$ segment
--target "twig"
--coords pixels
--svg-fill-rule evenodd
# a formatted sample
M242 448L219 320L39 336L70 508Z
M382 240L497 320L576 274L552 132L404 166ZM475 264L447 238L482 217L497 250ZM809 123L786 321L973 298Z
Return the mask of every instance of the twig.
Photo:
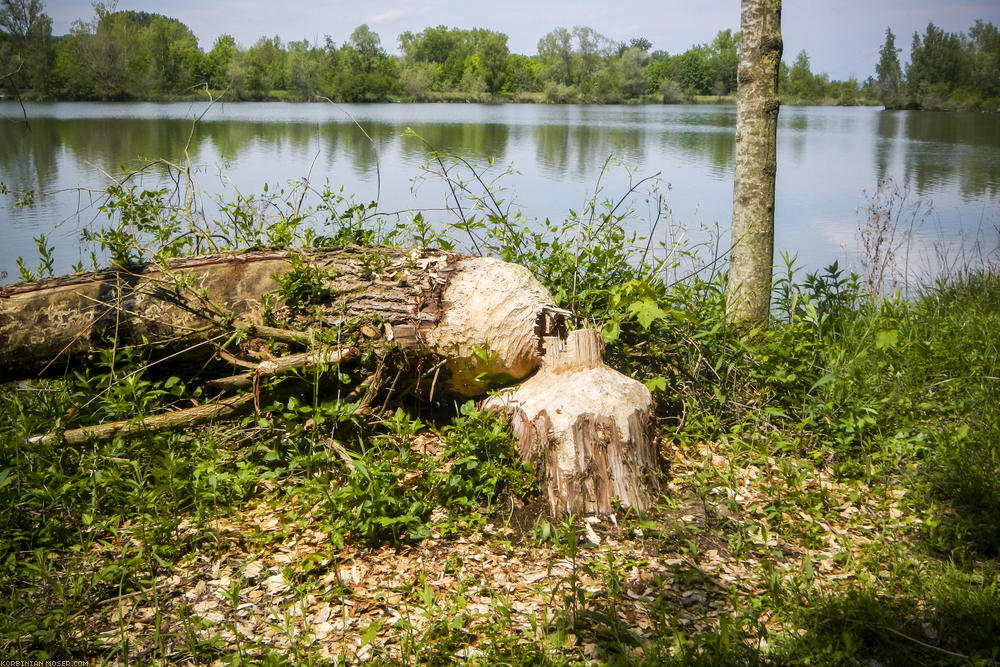
M971 659L968 655L950 651L924 642L913 637L905 634L890 627L882 625L878 625L877 627L901 638L908 640L928 649L936 651L954 657L966 660Z
M213 387L226 390L240 389L251 386L260 378L285 374L297 369L314 367L325 364L335 364L351 361L360 356L360 351L353 347L339 349L328 349L285 356L261 362L255 366L252 372L210 380L206 384Z
M372 145L376 164L376 194L375 201L379 201L381 189L380 164L378 154L378 147L376 143L369 134L350 112L336 104L329 97L321 96L318 98L324 100L349 117L351 120L366 137Z

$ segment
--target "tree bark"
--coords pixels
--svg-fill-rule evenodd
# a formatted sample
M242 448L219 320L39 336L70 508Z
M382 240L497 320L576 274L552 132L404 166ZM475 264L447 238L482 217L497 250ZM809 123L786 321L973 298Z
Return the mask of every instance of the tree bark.
M0 377L11 379L59 371L88 361L103 349L122 344L151 345L167 353L209 356L237 329L266 338L273 333L293 342L298 334L306 343L313 334L346 344L353 339L372 347L399 348L417 374L434 367L434 379L425 383L441 394L480 395L492 386L487 380L510 381L525 377L540 364L542 337L558 332L566 313L552 306L553 299L525 268L496 260L431 250L348 246L329 250L298 249L193 257L128 269L116 269L0 288ZM268 310L283 329L263 327Z
M732 244L727 291L727 318L734 322L758 322L766 320L769 314L774 244L774 215L776 162L776 137L779 108L778 91L778 74L782 51L780 24L781 0L743 0L738 78L736 142Z
M564 346L558 338L547 338L545 355L539 372L513 390L487 399L485 407L505 410L510 416L521 458L532 464L553 514L584 513L608 514L613 511L615 500L625 507L640 510L650 507L659 484L652 395L644 385L606 366L602 361L603 343L599 329L572 331Z

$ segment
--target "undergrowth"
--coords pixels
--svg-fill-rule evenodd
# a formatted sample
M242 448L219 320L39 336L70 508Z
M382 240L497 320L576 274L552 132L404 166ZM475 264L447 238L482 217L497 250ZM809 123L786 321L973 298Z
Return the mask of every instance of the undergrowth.
M526 633L512 601L496 593L487 628L473 631L463 591L485 585L466 581L444 598L425 579L398 593L424 624L395 621L395 650L370 654L372 661L418 663L576 664L590 659L617 664L997 664L1000 629L1000 342L1000 274L988 268L928 285L912 300L888 297L837 264L804 276L789 257L774 278L773 318L765 326L742 331L725 322L725 263L664 240L668 210L657 180L627 177L626 197L606 197L600 184L579 212L540 224L527 221L485 167L433 151L426 173L446 183L451 225L430 225L420 212L403 222L379 215L376 204L356 204L328 187L316 191L306 182L222 207L225 219L213 230L161 191L139 192L119 184L108 193L111 227L88 234L97 254L120 264L224 247L412 243L488 253L527 265L580 323L602 327L610 364L645 382L657 399L667 488L660 507L641 516L622 514L616 535L639 539L644 554L673 563L640 594L622 583L643 573L647 560L595 548L601 541L584 517L559 520L534 511L532 472L519 462L505 423L470 404L445 408L394 406L373 417L355 401L328 397L315 377L310 392L273 402L236 424L75 446L29 438L62 427L152 414L203 400L205 387L150 368L136 351L110 350L88 370L54 380L7 383L0 395L0 654L25 659L79 658L129 663L130 639L95 638L93 619L106 605L137 595L157 611L138 662L310 663L313 645L289 629L287 651L252 642L232 621L235 644L205 640L197 616L187 610L175 624L160 622L162 582L200 558L212 559L232 547L217 525L267 501L280 503L282 531L237 538L252 553L304 527L327 536L329 549L283 572L307 596L349 596L349 585L320 590L314 584L344 549L465 538L492 530L501 538L549 549L562 565L543 611L532 612ZM305 270L283 287L303 308L322 296ZM711 575L711 558L739 563L746 578L733 582ZM52 255L42 237L37 272L20 263L25 278L46 274ZM637 202L653 202L646 233L636 233ZM651 627L641 628L623 606L640 599ZM373 623L357 642L368 646L381 628ZM242 598L234 582L233 609Z

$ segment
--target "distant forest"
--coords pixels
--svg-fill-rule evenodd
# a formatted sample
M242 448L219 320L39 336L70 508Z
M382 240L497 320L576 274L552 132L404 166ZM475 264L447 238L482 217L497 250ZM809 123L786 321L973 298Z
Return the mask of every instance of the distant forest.
M284 42L278 37L263 37L249 47L239 46L231 35L221 35L207 52L202 50L190 28L175 18L95 3L92 19L75 21L68 35L54 36L43 0L1 0L0 5L0 91L13 98L43 100L171 100L197 96L207 90L236 100L331 100L347 102L404 101L533 101L555 103L587 103L731 101L736 89L739 33L722 29L712 41L673 55L654 47L642 36L616 43L589 27L556 28L539 40L535 55L510 53L506 34L482 28L466 29L438 26L397 36L402 56L388 54L378 34L365 25L358 26L345 43L298 41ZM948 33L930 23L923 35L913 34L910 63L900 64L893 31L887 29L876 72L864 80L833 81L826 74L812 72L807 52L799 52L790 66L782 61L780 91L785 104L883 104L888 108L1000 111L1000 34L994 24L978 21L965 33Z

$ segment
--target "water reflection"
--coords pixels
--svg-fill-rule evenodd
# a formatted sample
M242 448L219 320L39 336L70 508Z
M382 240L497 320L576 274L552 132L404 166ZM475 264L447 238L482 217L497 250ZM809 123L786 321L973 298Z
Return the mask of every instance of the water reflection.
M810 126L808 108L785 107L779 111L779 141L784 149L790 150L797 163L801 162L805 154L809 136L807 132Z
M877 180L881 181L889 176L890 165L897 159L898 136L900 131L901 123L900 116L902 112L885 111L878 114L876 129L877 138L874 143L875 151L875 163Z
M661 145L666 152L673 153L678 153L697 164L707 164L710 168L711 174L717 179L729 177L732 171L735 151L735 135L732 127L722 131L690 131L666 133L661 135Z
M908 112L903 115L905 120L906 154L904 158L906 176L919 194L927 196L946 184L957 182L964 200L972 200L986 196L996 198L1000 184L996 178L1000 165L1000 121L995 114L948 114L929 112Z
M57 130L52 124L32 122L28 125L24 121L3 119L0 123L0 148L0 168L3 182L14 188L33 188L39 191L53 189L56 171L55 153L60 143L60 138Z
M190 105L77 105L29 106L30 126L26 126L16 105L0 103L0 180L13 190L31 188L42 193L101 187L106 181L100 170L115 174L147 157L183 162L186 151L203 175L215 168L245 192L259 192L264 183L277 184L308 175L315 183L328 178L348 194L374 198L378 179L384 204L392 210L414 207L408 182L426 160L429 145L479 162L513 163L522 176L509 184L529 215L542 219L579 207L586 190L592 189L609 154L621 155L644 176L659 171L673 184L672 205L683 218L696 209L702 221L728 225L731 204L735 114L734 107L594 107L439 105L374 105L350 108L351 116L324 105L225 105L194 125ZM996 207L1000 182L1000 119L991 115L815 108L783 108L779 117L779 231L792 245L816 243L811 225L827 225L823 234L841 239L852 237L862 190L872 190L880 178L908 179L915 194L934 200L935 210L974 219ZM34 210L16 209L10 197L0 200L0 230L22 235L20 243L71 214L77 203L39 197ZM826 264L834 253L822 248L814 251ZM425 141L403 133L409 127ZM3 256L0 271L13 263ZM209 191L219 183L200 183Z

